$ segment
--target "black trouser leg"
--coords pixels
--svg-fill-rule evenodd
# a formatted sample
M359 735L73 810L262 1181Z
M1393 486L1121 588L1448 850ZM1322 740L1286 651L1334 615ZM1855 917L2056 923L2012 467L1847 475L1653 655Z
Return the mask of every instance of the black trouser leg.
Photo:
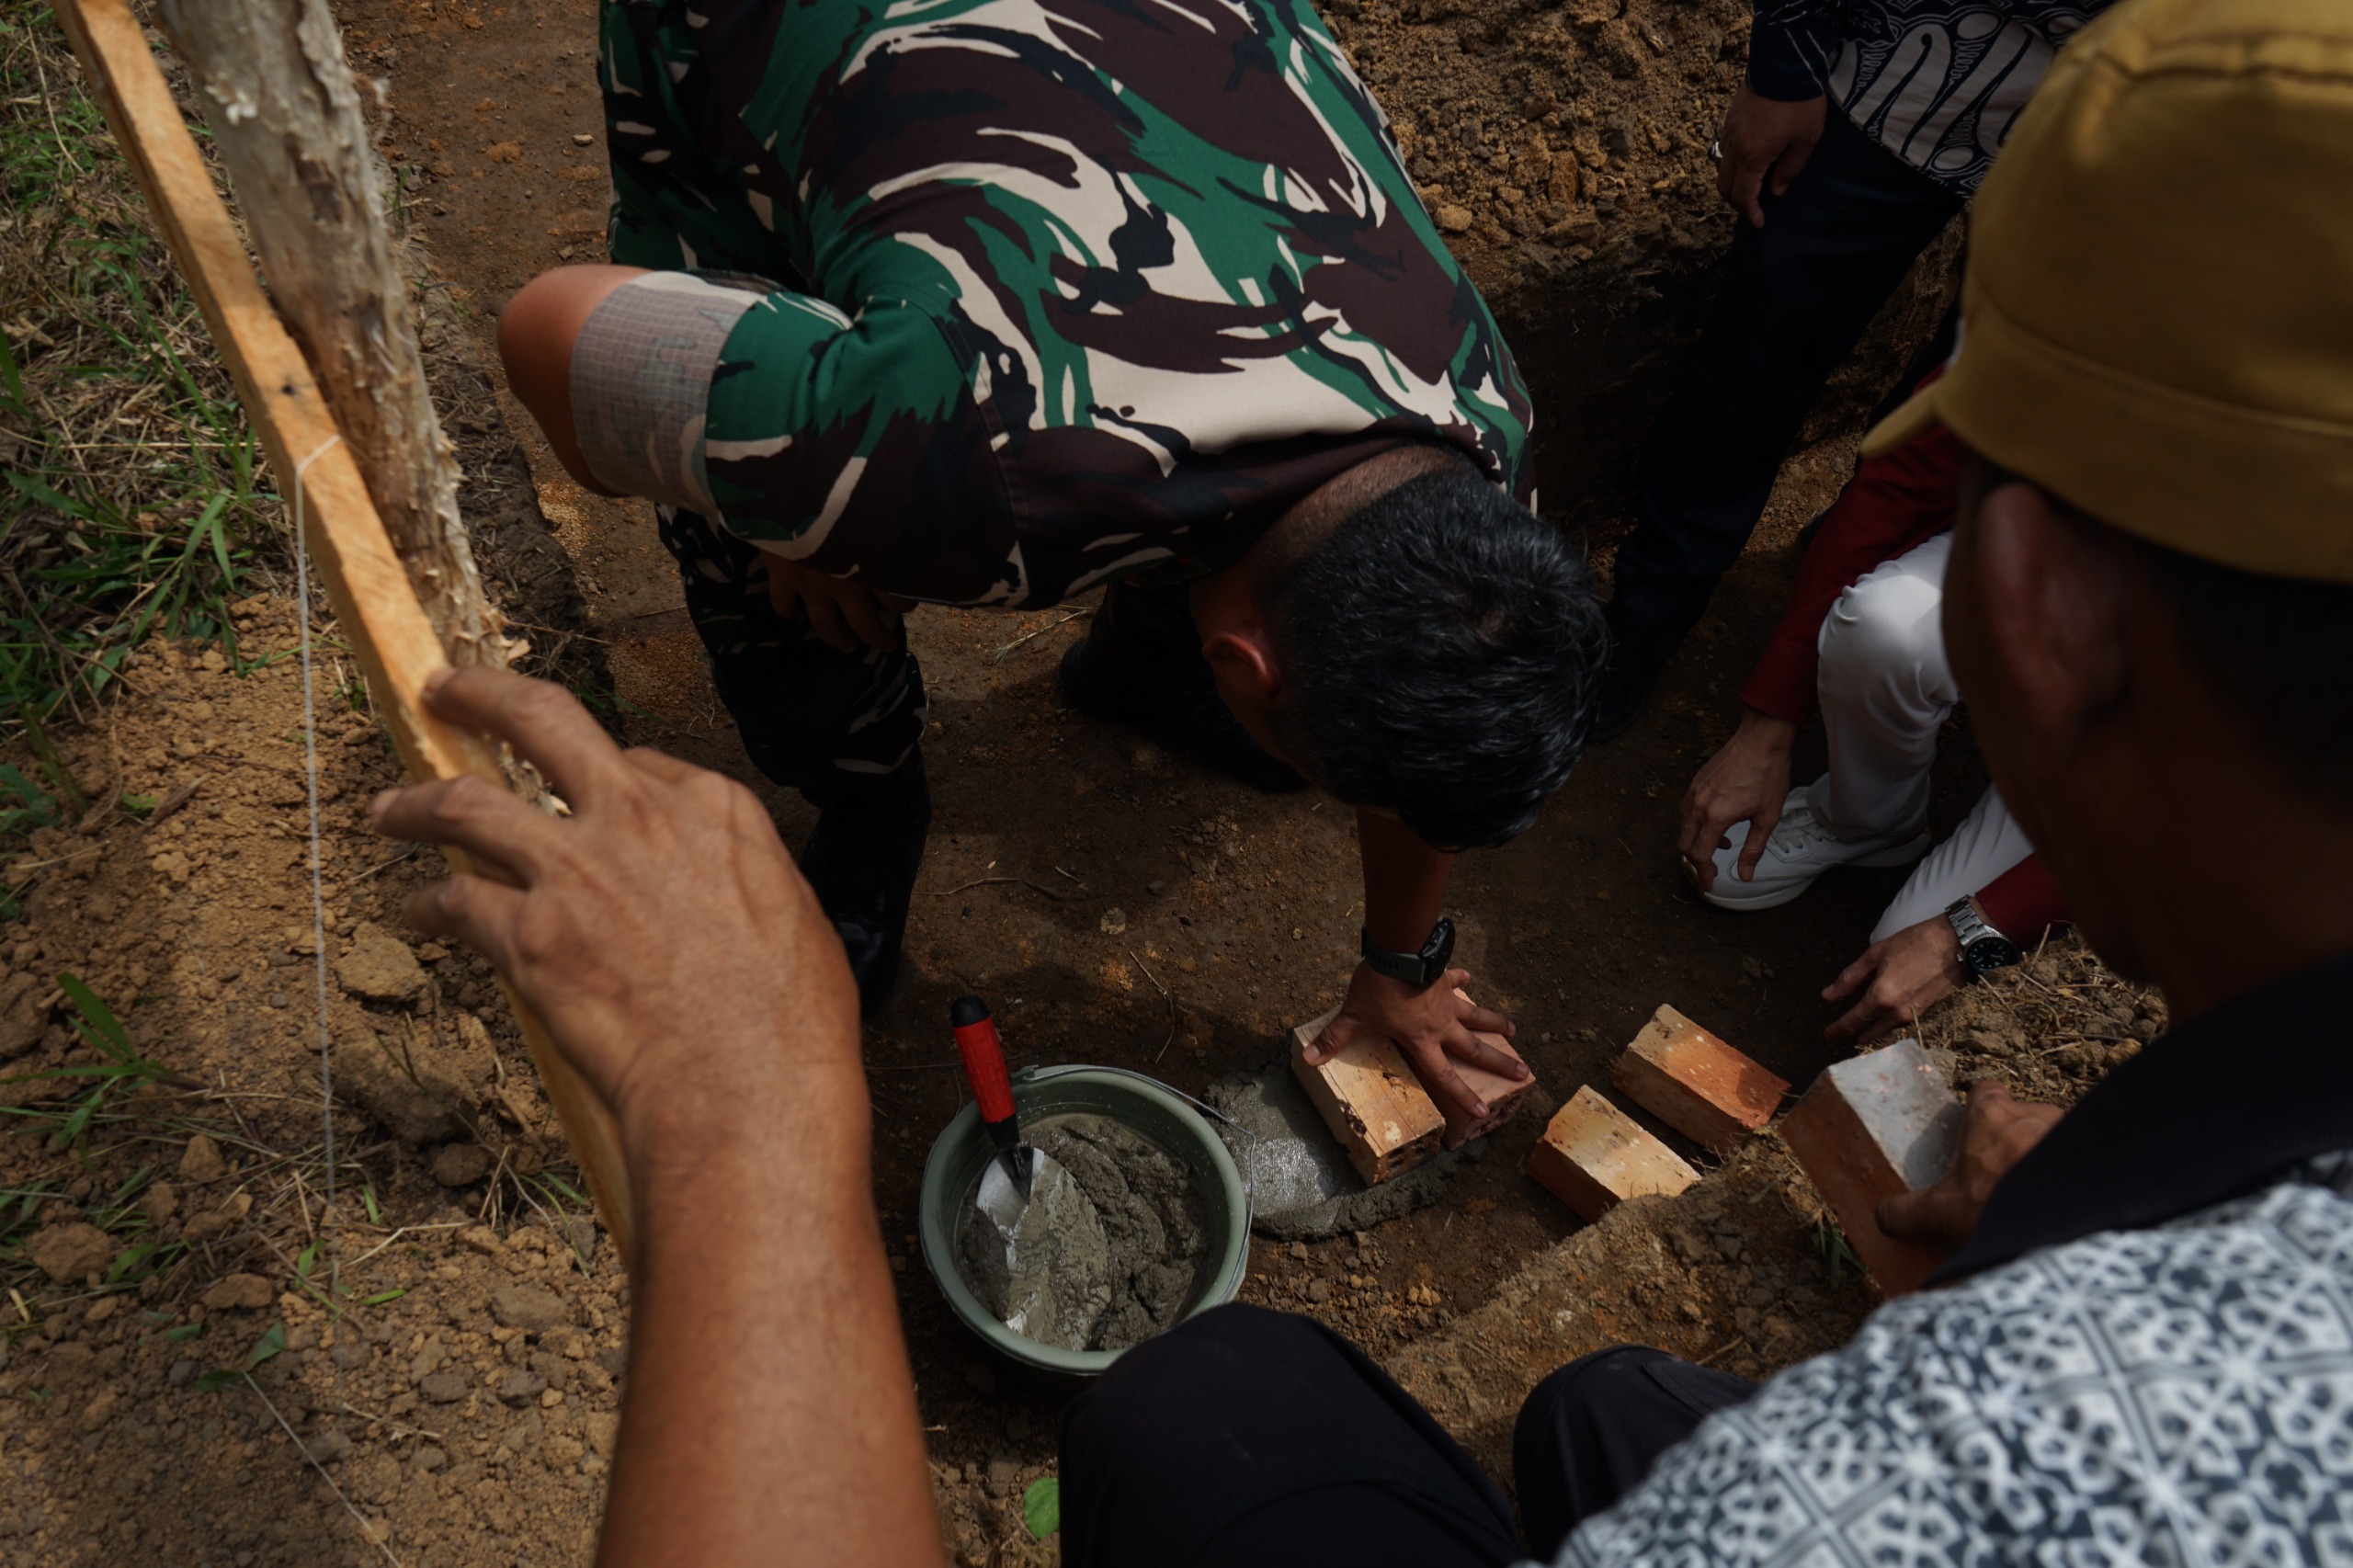
M1417 1403L1346 1340L1307 1319L1235 1304L1209 1312L1130 1351L1072 1407L1062 1434L1063 1552L1066 1568L1292 1568L1330 1562L1354 1568L1501 1568L1520 1555L1510 1510L1492 1483Z
M1620 1346L1583 1358L1553 1373L1530 1394L1518 1419L1514 1443L1515 1481L1530 1551L1539 1561L1550 1561L1575 1524L1607 1509L1645 1477L1660 1455L1687 1437L1707 1415L1748 1399L1757 1386L1733 1374L1694 1366L1659 1350Z
M774 782L799 790L821 809L876 791L884 777L920 766L919 745L927 712L919 667L901 631L895 647L839 652L822 642L805 622L789 619L775 609L769 597L767 558L759 550L699 515L665 506L657 510L661 540L680 567L688 610L710 654L715 686L754 764Z
M1766 227L1738 226L1717 297L1640 456L1638 526L1619 551L1612 620L1620 638L1661 660L1700 618L1717 578L1737 559L1762 512L1783 460L1813 401L1917 256L1962 207L1961 199L1876 144L1833 108L1814 155L1783 197L1764 196Z

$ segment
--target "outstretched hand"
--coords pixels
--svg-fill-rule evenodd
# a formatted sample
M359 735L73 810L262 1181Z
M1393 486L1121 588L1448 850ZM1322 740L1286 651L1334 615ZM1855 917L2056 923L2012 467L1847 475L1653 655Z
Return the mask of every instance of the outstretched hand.
M544 774L570 807L570 816L547 815L490 781L472 777L388 790L370 806L371 825L385 835L460 848L500 875L456 874L412 892L404 912L426 934L461 941L486 954L545 1022L558 1045L620 1118L625 1141L646 1117L730 1104L823 1063L781 1062L778 1041L847 1042L847 1068L857 1073L857 1000L840 946L761 806L740 784L654 751L620 749L571 695L551 684L480 667L450 670L426 684L424 703L438 718L504 739Z
M1928 1006L1961 984L1964 977L1958 937L1949 921L1940 913L1897 932L1872 946L1847 966L1822 994L1824 1000L1836 1002L1855 995L1854 1005L1825 1029L1825 1039L1867 1045L1919 1018Z
M1470 978L1468 970L1449 969L1438 982L1418 988L1359 964L1338 1013L1304 1051L1310 1065L1321 1065L1361 1035L1386 1036L1397 1044L1448 1119L1447 1148L1464 1142L1464 1130L1487 1117L1490 1108L1454 1069L1459 1059L1506 1078L1525 1081L1530 1070L1516 1058L1478 1039L1478 1032L1512 1036L1517 1027L1500 1013L1475 1005L1458 991Z
M2001 1080L1983 1080L1971 1086L1959 1153L1953 1169L1935 1187L1882 1199L1876 1213L1880 1229L1892 1237L1957 1248L1973 1233L1986 1203L2000 1180L2064 1115L2058 1107L2014 1099Z
M1733 870L1742 881L1749 881L1781 818L1789 792L1796 724L1745 707L1741 722L1732 738L1704 763L1688 787L1682 804L1682 831L1678 845L1687 874L1703 894L1712 889L1716 875L1714 855L1729 844L1728 828L1745 820L1750 825Z

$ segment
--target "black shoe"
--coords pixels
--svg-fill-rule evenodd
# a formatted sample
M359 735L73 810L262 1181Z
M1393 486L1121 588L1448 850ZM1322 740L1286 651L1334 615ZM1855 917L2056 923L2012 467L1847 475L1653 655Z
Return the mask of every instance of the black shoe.
M1165 734L1209 765L1258 790L1282 793L1305 787L1302 775L1257 744L1223 704L1208 665L1197 651L1131 646L1116 626L1098 618L1088 636L1069 649L1060 664L1060 682L1072 705L1091 716Z
M858 989L862 1012L871 1017L887 1001L896 980L914 886L922 862L931 812L926 775L919 753L897 771L854 789L844 790L821 801L821 815L802 852L801 868L844 944Z
M1638 720L1655 683L1680 640L1628 632L1622 629L1612 605L1609 616L1610 644L1587 737L1587 744L1606 744L1625 732Z

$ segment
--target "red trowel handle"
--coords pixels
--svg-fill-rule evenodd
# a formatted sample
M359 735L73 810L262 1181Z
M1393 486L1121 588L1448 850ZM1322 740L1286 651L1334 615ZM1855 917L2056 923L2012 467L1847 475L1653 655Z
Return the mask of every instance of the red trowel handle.
M1010 1123L1015 1115L1015 1107L1001 1042L987 1006L978 996L965 996L952 1004L950 1024L983 1122L990 1124Z

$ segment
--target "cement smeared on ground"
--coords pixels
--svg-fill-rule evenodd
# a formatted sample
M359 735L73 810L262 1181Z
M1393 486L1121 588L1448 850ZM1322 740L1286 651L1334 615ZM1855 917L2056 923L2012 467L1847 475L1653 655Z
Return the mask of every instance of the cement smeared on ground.
M1477 1162L1485 1153L1486 1139L1474 1139L1461 1149L1443 1153L1403 1175L1370 1188L1355 1172L1291 1072L1286 1056L1254 1074L1227 1075L1205 1090L1207 1102L1244 1131L1222 1123L1216 1128L1252 1189L1254 1231L1277 1240L1319 1240L1345 1233L1367 1230L1438 1199L1461 1164Z
M1173 1324L1195 1298L1206 1244L1200 1201L1183 1162L1135 1131L1102 1115L1072 1114L1023 1129L1026 1139L1040 1152L1030 1203L1009 1229L983 1210L981 1179L967 1197L957 1244L961 1273L993 1313L1026 1337L1069 1349L1123 1349Z

